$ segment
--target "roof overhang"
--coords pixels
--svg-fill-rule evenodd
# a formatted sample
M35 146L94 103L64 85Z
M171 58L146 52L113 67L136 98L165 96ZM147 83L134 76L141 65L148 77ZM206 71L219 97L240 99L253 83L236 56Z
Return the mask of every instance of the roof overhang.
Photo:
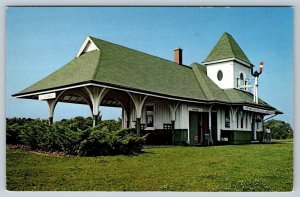
M253 103L240 102L242 103L236 102L234 103L230 102L226 102L215 100L205 100L207 101L197 99L180 97L177 96L167 95L159 93L149 92L142 90L134 89L117 85L108 84L92 81L88 81L90 82L86 82L79 84L75 84L68 86L60 87L44 90L33 92L17 94L12 95L13 97L18 98L34 99L38 100L41 95L45 95L60 91L76 89L77 88L91 86L101 87L108 88L114 90L124 91L129 93L133 93L165 99L178 101L183 102L188 102L202 104L211 105L215 104L226 105L237 106L241 106L245 107L249 111L258 109L255 112L266 114L283 114L283 113L275 109L271 109L267 107L261 106ZM84 105L84 101L79 101L77 102ZM72 100L69 100L68 103L72 103Z
M202 64L207 66L208 65L219 63L231 61L235 61L244 65L251 68L253 65L246 62L240 59L233 57L232 58L228 58L214 61L206 62L202 62Z

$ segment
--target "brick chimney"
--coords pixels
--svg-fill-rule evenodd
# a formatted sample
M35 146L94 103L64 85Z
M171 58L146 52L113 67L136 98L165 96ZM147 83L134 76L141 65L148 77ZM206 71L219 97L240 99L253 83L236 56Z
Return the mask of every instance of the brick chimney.
M180 48L176 48L175 50L174 48L174 62L180 65L182 65L182 51L184 51Z

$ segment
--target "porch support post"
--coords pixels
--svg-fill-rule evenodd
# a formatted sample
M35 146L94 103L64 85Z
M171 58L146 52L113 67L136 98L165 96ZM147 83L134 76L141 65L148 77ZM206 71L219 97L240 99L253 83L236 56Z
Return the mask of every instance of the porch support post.
M47 100L47 101L49 108L49 119L48 117L49 121L49 125L52 125L53 123L53 118L55 106L56 104L55 99L51 99Z
M97 115L93 115L93 127L95 127L97 125L98 119L99 114Z
M168 105L170 110L171 116L172 132L172 144L176 143L175 142L175 125L176 115L176 111L180 102L178 101L171 101L173 102L168 102Z
M136 132L138 137L140 137L141 127L141 118L136 118Z
M172 144L176 143L175 142L175 120L173 120L171 121L172 127Z
M93 126L94 128L97 124L98 117L100 113L99 108L100 105L102 100L103 100L104 96L108 93L109 89L100 87L84 87L92 103L92 108L93 122Z
M140 127L141 121L141 116L142 110L144 103L148 96L144 95L140 95L133 93L127 92L131 98L134 104L136 112L136 130L138 138L140 136L141 126Z
M224 111L219 108L218 107L217 118L217 141L221 141L221 119L223 118L221 118L223 114Z
M253 133L254 131L253 136L253 140L256 141L257 139L257 124L259 123L256 122L257 116L258 115L254 114L254 126Z
M130 117L131 119L130 114L130 110L129 112L130 108L127 112L126 110L126 118L127 116L126 123L126 128L130 128Z
M258 142L263 142L263 136L265 131L265 127L264 123L266 123L264 121L265 115L262 115L261 119L262 123L262 128L261 135L260 135L258 140L260 141Z
M126 128L129 128L130 126L129 122L130 124L130 120L127 119L126 124Z
M66 91L62 91L62 92L58 94L58 96L54 99L47 99L47 101L49 108L49 116L48 121L49 119L49 125L52 125L53 124L53 120L54 112L56 105L61 97L62 97L65 92Z
M236 129L237 129L237 123L235 122L239 121L237 119L237 112L239 108L238 106L235 110L232 106L230 106L231 108L232 119L233 127L231 128Z
M212 133L212 127L211 123L212 125L211 116L211 111L214 104L212 104L209 109L209 129L210 141L210 143L211 141L213 146Z

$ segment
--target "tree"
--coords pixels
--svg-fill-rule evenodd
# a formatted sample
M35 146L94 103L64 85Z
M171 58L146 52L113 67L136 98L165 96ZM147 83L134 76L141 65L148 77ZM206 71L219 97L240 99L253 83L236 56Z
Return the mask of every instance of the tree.
M276 139L282 139L293 138L293 130L289 123L284 122L284 121L272 119L265 122L264 124L267 128L268 125L271 130L271 138Z

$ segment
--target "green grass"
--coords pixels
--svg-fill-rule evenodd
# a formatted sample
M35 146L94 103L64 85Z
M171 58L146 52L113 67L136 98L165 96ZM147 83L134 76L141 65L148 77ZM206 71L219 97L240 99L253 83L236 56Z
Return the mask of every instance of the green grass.
M75 157L42 155L18 149L7 148L7 189L15 191L26 190L40 190L95 191L291 191L293 188L293 143L277 143L275 144L266 144L229 146L197 147L174 147L166 148L144 149L144 153L137 156L111 156L89 157Z

